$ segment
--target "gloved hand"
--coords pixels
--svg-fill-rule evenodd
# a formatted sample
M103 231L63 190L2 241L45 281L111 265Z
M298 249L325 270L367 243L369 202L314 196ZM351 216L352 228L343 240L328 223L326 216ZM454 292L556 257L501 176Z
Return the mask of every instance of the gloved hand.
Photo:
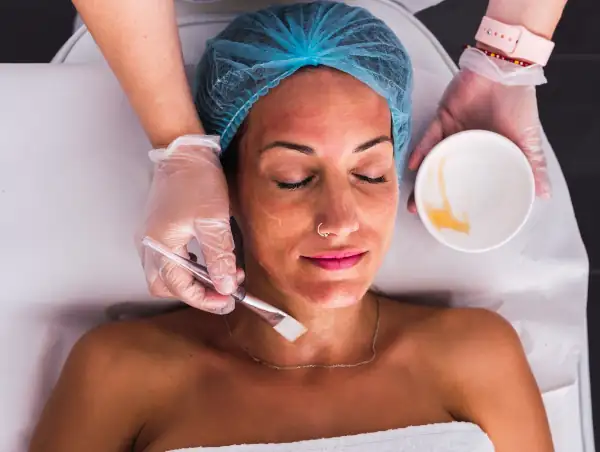
M481 129L492 131L504 135L520 147L531 164L535 179L537 196L549 197L551 191L547 171L546 160L542 148L541 125L538 111L535 87L546 82L542 66L536 65L523 67L510 62L491 58L477 48L467 48L459 60L460 70L448 87L439 106L436 116L413 153L409 161L409 168L413 171L417 170L424 158L439 141L453 134L464 130ZM417 211L412 196L408 207L411 212Z
M140 254L151 293L155 296L163 298L174 297L194 307L214 313L225 314L234 310L235 302L229 295L235 291L243 279L243 271L236 269L233 238L230 226L230 216L227 184L218 156L220 149L218 137L195 135L188 135L177 139L165 150L150 151L150 157L156 164L152 185L148 200L146 218L141 231L137 238ZM194 279L189 272L177 266L151 250L142 246L141 241L146 235L178 254L189 258L187 246L194 237L199 242L210 276L218 291L207 289Z

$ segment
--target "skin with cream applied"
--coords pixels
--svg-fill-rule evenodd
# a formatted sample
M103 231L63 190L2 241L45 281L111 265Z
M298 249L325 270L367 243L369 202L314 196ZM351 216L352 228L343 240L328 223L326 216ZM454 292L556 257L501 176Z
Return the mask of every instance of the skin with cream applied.
M268 356L264 358L284 364L346 360L340 344L351 344L357 328L371 329L375 310L372 296L367 303L360 303L367 292L391 241L398 202L398 189L391 133L391 114L386 101L367 86L350 76L331 69L304 69L258 101L251 111L239 144L239 171L235 181L230 181L233 211L243 235L247 290L255 296L284 310L308 328L308 333L292 347L282 344L280 348L293 350L289 356ZM267 340L273 334L240 310L231 316L234 333L242 342ZM307 92L320 92L319 97L308 100ZM321 233L329 234L326 240L316 232L320 224ZM348 92L355 92L357 97L347 97ZM362 325L367 317L371 323Z

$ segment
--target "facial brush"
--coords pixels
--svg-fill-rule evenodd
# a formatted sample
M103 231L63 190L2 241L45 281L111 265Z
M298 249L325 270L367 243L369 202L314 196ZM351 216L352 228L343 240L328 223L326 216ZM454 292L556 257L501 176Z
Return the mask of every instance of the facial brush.
M288 314L273 306L246 293L245 289L240 286L236 292L231 295L237 302L242 304L255 313L274 328L273 329L290 342L294 342L307 331L306 327ZM147 236L142 242L144 246L146 246L174 263L190 272L198 281L205 285L214 289L214 285L210 278L206 267L176 254L167 249L163 246Z

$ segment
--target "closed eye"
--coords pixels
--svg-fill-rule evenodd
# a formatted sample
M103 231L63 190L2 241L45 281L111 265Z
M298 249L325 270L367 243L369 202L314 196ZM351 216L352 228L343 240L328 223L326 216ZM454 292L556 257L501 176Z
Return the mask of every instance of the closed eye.
M313 180L315 176L313 175L312 175L301 181L297 182L289 182L275 181L278 187L278 188L288 190L296 190L306 186Z
M308 185L316 176L312 175L303 180L296 182L289 182L275 181L278 187L278 188L291 191L299 189L304 187ZM381 176L376 178L372 178L364 175L356 174L352 174L362 182L373 184L379 184L387 182L386 176Z
M387 180L384 175L376 178L370 178L370 177L358 174L354 174L355 177L361 181L373 184L378 184L387 182Z

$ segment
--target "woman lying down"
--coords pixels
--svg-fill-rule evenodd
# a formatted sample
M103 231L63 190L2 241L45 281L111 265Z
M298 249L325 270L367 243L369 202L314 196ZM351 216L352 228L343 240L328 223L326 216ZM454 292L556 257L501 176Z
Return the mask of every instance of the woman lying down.
M193 451L286 451L551 452L553 447L541 397L514 329L498 315L481 309L441 309L393 301L368 291L392 239L399 194L398 182L409 140L411 73L408 55L392 31L366 11L342 4L321 2L272 8L240 17L210 44L199 68L197 104L201 120L209 132L221 135L233 214L242 234L247 291L289 313L309 328L307 333L292 345L244 307L222 317L187 308L154 318L106 325L87 334L74 348L32 439L31 452L164 452L189 448Z

